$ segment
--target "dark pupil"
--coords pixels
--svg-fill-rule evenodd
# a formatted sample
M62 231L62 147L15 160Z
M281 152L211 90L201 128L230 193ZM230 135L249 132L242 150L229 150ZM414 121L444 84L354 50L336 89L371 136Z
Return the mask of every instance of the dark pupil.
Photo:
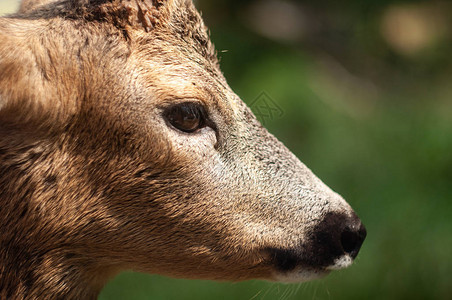
M170 111L168 115L168 119L173 126L182 131L187 132L193 132L200 128L202 124L202 114L201 109L198 105L192 104L184 104L173 107Z

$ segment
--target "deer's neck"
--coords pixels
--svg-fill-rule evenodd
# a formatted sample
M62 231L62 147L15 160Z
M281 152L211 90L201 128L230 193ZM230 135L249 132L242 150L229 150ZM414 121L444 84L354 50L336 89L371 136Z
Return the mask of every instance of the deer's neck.
M0 299L95 299L106 281L115 274L105 267L106 261L101 262L90 253L95 252L82 242L77 243L68 238L71 234L70 229L58 222L51 226L47 224L47 219L40 218L39 206L30 203L41 203L28 194L27 189L38 189L32 185L28 187L22 186L20 191L12 190L8 187L19 185L2 185L0 179Z
M71 216L55 203L64 202L64 194L58 192L57 179L44 172L52 160L39 144L32 146L22 145L15 148L0 141L0 299L95 299L106 281L118 272L111 267L107 267L111 262L102 258L102 252L97 251L94 245L88 243L89 239L81 239L84 236L97 234L89 231L80 233L80 229L70 226L78 216ZM67 170L64 166L55 166L56 170ZM59 178L63 178L64 172L56 173Z
M92 263L85 260L77 254L61 248L42 250L34 249L25 245L5 245L3 239L0 250L0 299L96 299L98 294L109 276L106 272L102 272L92 267Z

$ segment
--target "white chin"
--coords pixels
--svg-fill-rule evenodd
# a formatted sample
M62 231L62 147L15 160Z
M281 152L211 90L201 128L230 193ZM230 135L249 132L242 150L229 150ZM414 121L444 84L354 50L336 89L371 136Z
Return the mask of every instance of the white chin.
M333 265L326 267L327 270L338 270L343 269L348 267L353 264L353 259L348 255L344 255L334 261Z
M348 267L353 264L353 260L348 254L336 259L332 265L316 270L312 269L298 268L292 271L283 273L279 273L275 275L274 280L279 282L290 283L299 283L317 279L321 278L325 276L334 270L338 270L343 269Z

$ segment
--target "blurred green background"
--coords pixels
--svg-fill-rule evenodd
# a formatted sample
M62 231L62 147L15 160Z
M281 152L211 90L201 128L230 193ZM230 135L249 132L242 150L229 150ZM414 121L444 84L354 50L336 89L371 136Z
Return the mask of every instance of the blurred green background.
M134 273L124 273L108 283L99 299L345 299L452 299L452 1L415 1L369 0L338 1L332 0L300 1L198 0L197 4L210 28L221 59L222 68L233 89L250 105L263 90L284 113L264 121L266 127L280 139L327 184L345 197L361 217L368 229L368 237L353 267L332 274L322 280L296 285L287 285L256 281L236 283L179 280ZM0 0L0 15L16 10L18 1Z

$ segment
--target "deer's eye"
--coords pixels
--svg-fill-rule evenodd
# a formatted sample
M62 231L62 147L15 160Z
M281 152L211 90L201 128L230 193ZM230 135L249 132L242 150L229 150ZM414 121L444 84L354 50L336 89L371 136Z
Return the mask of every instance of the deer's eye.
M196 103L183 103L181 104L175 105L166 110L165 115L166 118L172 126L181 131L188 133L192 133L205 126L206 113L203 107Z

